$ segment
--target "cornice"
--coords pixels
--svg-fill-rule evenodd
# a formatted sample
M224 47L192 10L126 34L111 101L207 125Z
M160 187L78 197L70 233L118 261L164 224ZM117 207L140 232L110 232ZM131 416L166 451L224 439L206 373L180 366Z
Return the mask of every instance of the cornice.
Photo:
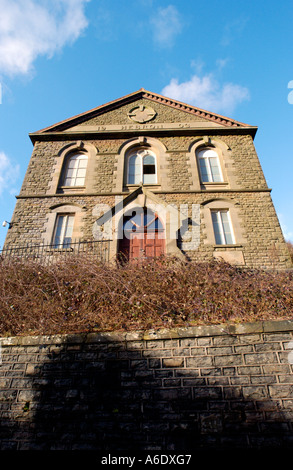
M37 141L50 141L90 139L99 138L99 139L112 138L129 138L136 135L163 136L169 136L192 135L196 136L207 135L228 135L232 134L241 135L250 135L254 139L257 131L257 127L246 127L246 128L238 126L224 127L206 127L173 129L163 128L158 125L158 127L136 127L130 125L128 130L124 125L124 129L118 130L81 130L76 130L63 132L53 131L49 131L45 133L30 133L29 136L33 144Z
M38 198L36 199L57 198L87 197L116 196L120 195L125 196L131 194L125 191L123 192L114 192L82 193L70 193L40 194L23 194L15 195L16 199L31 199ZM270 193L273 189L265 187L267 188L251 189L221 189L193 190L172 190L168 191L156 190L151 191L156 194L205 194L210 193L214 194L231 193L264 193L268 192Z

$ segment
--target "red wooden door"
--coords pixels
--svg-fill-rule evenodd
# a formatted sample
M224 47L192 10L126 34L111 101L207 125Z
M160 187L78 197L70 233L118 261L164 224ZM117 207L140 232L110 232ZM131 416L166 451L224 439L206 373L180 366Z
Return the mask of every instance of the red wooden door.
M161 256L165 253L165 234L163 226L158 216L149 210L144 210L144 211L131 217L129 217L125 220L123 228L124 237L120 242L119 251L126 260L136 260L149 259Z

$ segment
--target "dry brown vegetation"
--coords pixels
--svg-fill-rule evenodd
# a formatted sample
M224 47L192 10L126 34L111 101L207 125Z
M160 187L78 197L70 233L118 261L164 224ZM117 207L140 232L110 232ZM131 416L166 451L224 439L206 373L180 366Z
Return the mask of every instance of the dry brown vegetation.
M30 335L122 330L137 330L210 324L292 318L293 308L293 272L269 272L239 269L223 262L200 263L190 262L186 263L176 260L163 260L146 263L117 266L100 264L94 259L81 255L46 266L33 262L17 260L1 263L0 284L0 335Z

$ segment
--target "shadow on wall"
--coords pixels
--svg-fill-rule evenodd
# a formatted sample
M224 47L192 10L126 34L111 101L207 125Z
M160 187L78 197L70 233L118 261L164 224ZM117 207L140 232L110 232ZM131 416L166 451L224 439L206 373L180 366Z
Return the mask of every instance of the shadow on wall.
M232 361L229 354L218 356L223 359L217 363L214 356L207 355L205 345L210 344L211 338L202 338L201 342L195 338L141 341L110 341L98 334L95 341L80 341L26 348L26 374L17 378L15 373L6 405L7 413L2 413L1 442L2 450L86 450L118 452L141 451L158 451L193 452L204 449L289 448L293 445L292 422L292 411L284 410L278 397L274 399L266 394L270 383L274 383L273 374L262 374L262 367L258 365L248 367ZM229 337L231 345L237 338ZM287 369L290 374L290 365L283 364ZM18 369L22 369L18 358Z

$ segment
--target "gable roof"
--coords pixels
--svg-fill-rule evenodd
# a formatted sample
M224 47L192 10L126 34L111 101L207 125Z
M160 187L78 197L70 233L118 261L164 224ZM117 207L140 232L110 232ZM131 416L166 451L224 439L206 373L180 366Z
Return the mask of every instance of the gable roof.
M139 90L85 112L69 118L30 134L31 138L49 133L63 132L71 128L81 124L88 120L116 109L124 105L132 103L140 99L146 99L181 111L195 116L204 120L208 121L221 127L227 128L250 129L254 135L257 128L224 116L193 106L187 104L174 99L163 96L159 94L148 91L143 88L139 89Z

